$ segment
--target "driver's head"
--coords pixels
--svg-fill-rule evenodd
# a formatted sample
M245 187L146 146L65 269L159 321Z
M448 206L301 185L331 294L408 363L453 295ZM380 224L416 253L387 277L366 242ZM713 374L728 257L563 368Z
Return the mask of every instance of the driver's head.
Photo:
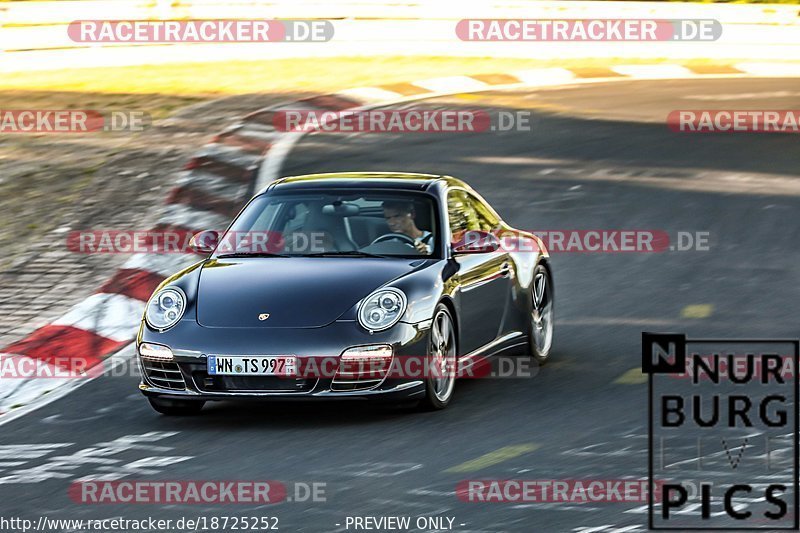
M418 231L414 220L415 212L413 203L409 201L387 201L383 202L383 206L384 216L391 231L395 233L402 233L407 235L414 236Z

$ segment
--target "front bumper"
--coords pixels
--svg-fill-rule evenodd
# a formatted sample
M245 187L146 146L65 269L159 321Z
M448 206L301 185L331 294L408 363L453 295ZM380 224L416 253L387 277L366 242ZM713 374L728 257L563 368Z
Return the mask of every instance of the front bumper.
M143 325L136 343L149 342L170 346L174 355L174 362L157 363L139 358L142 378L139 388L145 396L181 400L244 400L251 399L300 400L345 400L370 399L397 400L422 398L425 393L424 379L390 376L380 380L366 380L362 383L343 385L343 380L334 376L342 352L351 347L378 344L392 345L395 358L405 356L420 356L426 354L430 330L400 322L389 330L371 335L353 321L343 321L319 328L204 328L189 320L183 321L164 333L153 332ZM224 355L296 355L301 367L319 362L316 369L328 365L328 371L297 377L249 376L208 376L207 371L207 354Z
M143 381L139 386L142 393L149 397L177 400L223 401L230 400L305 400L309 401L318 400L368 400L397 401L419 399L424 398L424 381L407 381L392 387L384 386L378 388L356 391L331 391L322 386L317 390L299 393L248 391L250 392L220 392L210 393L187 389L179 391L153 386Z

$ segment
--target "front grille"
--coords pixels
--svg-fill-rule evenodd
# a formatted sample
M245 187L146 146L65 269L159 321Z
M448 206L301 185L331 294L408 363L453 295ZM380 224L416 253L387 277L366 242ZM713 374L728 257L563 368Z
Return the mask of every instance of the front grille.
M197 371L192 373L192 377L198 390L205 392L310 392L317 383L317 378L299 378L268 376L238 376L210 375L204 371Z
M141 364L146 378L154 385L163 388L173 390L186 390L186 385L183 376L177 364L173 362L149 360L141 357Z

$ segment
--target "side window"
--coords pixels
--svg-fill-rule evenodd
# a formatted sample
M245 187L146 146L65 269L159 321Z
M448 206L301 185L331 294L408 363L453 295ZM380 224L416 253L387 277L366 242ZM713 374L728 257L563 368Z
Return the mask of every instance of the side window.
M473 229L478 229L483 231L490 232L494 230L498 227L500 222L499 220L484 203L474 196L470 194L468 195L470 204L477 216L478 227Z
M451 242L458 242L465 231L480 229L478 214L475 210L469 197L465 191L457 190L449 191L448 198L448 213L450 226Z

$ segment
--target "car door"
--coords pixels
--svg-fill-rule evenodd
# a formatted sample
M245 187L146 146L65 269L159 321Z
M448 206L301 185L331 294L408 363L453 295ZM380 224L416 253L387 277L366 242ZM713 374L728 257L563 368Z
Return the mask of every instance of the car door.
M501 327L510 287L507 254L499 249L497 252L485 253L454 254L453 258L459 266L457 274L460 286L460 298L461 354L467 354L495 340ZM451 244L460 241L465 231L494 231L493 221L487 217L488 210L482 209L475 204L481 202L467 191L460 189L451 189L448 194L448 210Z

